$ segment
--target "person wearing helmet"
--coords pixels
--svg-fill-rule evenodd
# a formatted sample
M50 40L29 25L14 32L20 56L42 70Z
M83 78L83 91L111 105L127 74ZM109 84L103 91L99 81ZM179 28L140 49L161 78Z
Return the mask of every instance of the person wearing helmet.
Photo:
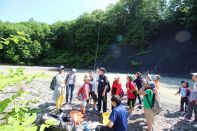
M68 103L69 95L70 97L70 105L72 103L73 95L74 88L76 83L76 69L73 68L67 75L67 79L66 84L67 84L66 89L66 103Z

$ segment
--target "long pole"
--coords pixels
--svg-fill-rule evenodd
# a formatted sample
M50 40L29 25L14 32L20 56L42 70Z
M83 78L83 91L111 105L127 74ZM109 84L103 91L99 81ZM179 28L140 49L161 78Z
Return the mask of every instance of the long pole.
M95 72L96 70L96 66L98 53L98 46L100 38L100 21L98 21L98 25L99 23L98 27L97 38L96 46L95 57L94 70Z

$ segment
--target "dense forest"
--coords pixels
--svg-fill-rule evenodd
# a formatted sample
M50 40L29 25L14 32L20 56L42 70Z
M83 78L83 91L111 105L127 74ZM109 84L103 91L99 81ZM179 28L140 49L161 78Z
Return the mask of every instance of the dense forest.
M32 18L27 22L12 23L0 21L0 63L8 64L27 65L46 65L55 66L60 64L64 64L68 67L84 68L93 67L94 63L97 45L98 43L98 57L101 57L104 52L106 52L110 44L130 44L136 47L139 51L143 51L151 38L164 26L173 25L179 26L184 29L193 30L197 29L197 0L121 0L113 5L109 5L105 11L100 10L96 10L91 13L84 13L75 20L71 21L59 21L50 25L45 23L37 22ZM23 35L22 39L17 39L19 35Z

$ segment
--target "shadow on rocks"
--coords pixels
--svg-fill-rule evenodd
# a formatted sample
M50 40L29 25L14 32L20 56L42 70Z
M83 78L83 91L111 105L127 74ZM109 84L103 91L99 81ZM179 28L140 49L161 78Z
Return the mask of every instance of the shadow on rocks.
M172 129L169 130L178 131L197 131L197 122L193 121L194 122L187 122L183 120L181 120L176 123L178 124L175 124L172 128Z
M180 117L180 114L177 112L171 112L168 110L166 110L166 114L163 115L167 118L176 118Z
M49 111L55 108L55 104L54 103L50 103L46 102L46 103L41 104L38 106L41 111L44 112Z

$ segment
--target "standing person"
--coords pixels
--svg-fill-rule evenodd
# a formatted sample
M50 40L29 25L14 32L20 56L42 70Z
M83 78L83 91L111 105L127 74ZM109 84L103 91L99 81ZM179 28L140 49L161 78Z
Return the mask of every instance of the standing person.
M97 96L95 92L96 88L96 85L94 85L95 83L94 84L93 72L91 69L88 73L89 77L91 80L89 84L90 85L89 88L89 94L92 98L94 102L93 105L93 111L96 111L96 104L98 100Z
M188 103L189 102L188 98L190 94L190 90L188 89L189 85L189 82L181 81L181 88L180 86L179 91L174 95L180 94L181 97L180 102L180 111L178 111L182 114L183 114L187 113L187 109ZM184 105L185 103L185 107L184 109Z
M129 117L131 120L132 116L132 112L135 106L136 98L138 89L137 88L133 82L134 79L132 75L130 73L129 75L128 73L126 86L127 90L127 95L128 99L127 103L129 107L129 113L130 115Z
M102 104L103 102L103 112L106 112L107 110L107 91L109 91L108 87L109 83L108 78L107 80L107 76L104 75L106 71L106 69L102 67L100 68L99 69L99 75L98 86L98 90L97 88L98 92L98 108L97 106L98 113L100 113Z
M55 86L53 94L53 96L52 100L56 102L56 107L57 109L61 108L65 97L65 87L66 77L64 69L65 69L63 65L61 65L60 67L59 65L58 72L58 73L55 78L56 79Z
M116 74L113 82L112 87L111 93L113 97L115 95L119 96L121 92L122 88L122 85L120 81L120 77L117 75Z
M155 81L154 79L155 86L159 92L160 85L159 84L160 77L161 79L160 75L155 75Z
M99 75L99 67L98 69L97 67L95 72L93 72L93 82L92 80L93 87L93 91L97 94L98 83Z
M144 106L144 113L146 121L148 127L148 131L152 131L153 130L154 120L154 114L152 110L153 101L152 103L154 93L153 93L152 89L156 87L155 86L153 83L144 83L144 87L139 90L139 94L144 96L143 102Z
M111 100L111 104L113 107L112 111L109 118L109 122L107 126L105 126L97 127L96 131L128 131L128 123L127 119L128 117L128 113L126 109L121 105L121 99L117 96L112 96Z
M69 96L70 94L70 105L72 103L73 93L76 82L76 69L73 68L67 75L67 79L66 83L67 81L66 92L66 103L68 103Z
M197 73L192 73L192 79L195 83L194 84L193 89L190 95L189 100L188 106L188 110L187 114L185 118L186 121L190 121L193 113L193 109L194 110L195 118L195 122L197 122Z
M136 79L133 81L136 85L139 91L143 86L143 81L142 74L139 72L137 72L136 75ZM139 103L139 104L138 108L141 109L142 107L142 102L141 98L139 94L137 94L138 99Z
M86 108L87 104L89 101L89 92L90 86L89 88L91 79L88 75L85 75L84 78L84 83L82 87L81 86L82 90L82 93L81 91L82 98L81 109L84 116L84 117L88 116L86 114Z

